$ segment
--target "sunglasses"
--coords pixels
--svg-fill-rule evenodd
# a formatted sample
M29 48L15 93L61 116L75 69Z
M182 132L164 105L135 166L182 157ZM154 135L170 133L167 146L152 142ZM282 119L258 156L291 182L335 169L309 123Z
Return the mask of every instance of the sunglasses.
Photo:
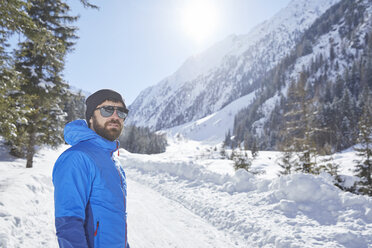
M115 111L116 110L118 117L122 119L126 119L127 116L129 111L125 108L124 107L108 106L103 106L95 109L96 110L100 109L100 113L102 117L109 117L113 115Z

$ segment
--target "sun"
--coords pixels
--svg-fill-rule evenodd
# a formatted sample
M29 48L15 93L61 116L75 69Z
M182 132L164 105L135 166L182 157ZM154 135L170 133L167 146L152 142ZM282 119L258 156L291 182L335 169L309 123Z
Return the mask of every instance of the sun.
M186 34L197 43L201 43L205 41L208 37L214 33L218 25L218 12L215 4L210 0L189 0L186 5L182 8L181 15L181 19L183 28Z

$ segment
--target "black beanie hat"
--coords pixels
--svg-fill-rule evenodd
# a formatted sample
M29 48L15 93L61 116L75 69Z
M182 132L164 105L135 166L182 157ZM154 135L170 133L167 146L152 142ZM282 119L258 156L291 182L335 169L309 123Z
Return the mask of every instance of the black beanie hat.
M89 121L96 107L105 101L108 100L116 102L121 102L123 105L125 109L127 107L126 106L120 94L112 90L108 89L103 89L96 92L89 96L86 100L86 114L85 114L88 125L89 127Z

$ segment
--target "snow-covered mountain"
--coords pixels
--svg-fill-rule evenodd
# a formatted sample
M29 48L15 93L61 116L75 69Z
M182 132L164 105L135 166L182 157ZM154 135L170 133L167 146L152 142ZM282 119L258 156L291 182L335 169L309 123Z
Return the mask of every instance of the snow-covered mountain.
M232 102L218 111L198 120L193 121L174 127L164 130L171 136L181 135L193 140L200 141L211 144L216 144L222 141L226 134L227 130L233 130L234 116L243 108L248 105L252 103L255 98L255 92L253 92L236 100Z
M272 18L257 26L246 35L237 36L232 35L202 53L190 58L172 75L153 86L142 91L130 107L130 114L127 123L142 126L147 126L156 130L174 127L195 120L201 119L218 111L240 97L251 93L260 87L256 80L275 66L293 49L303 33L310 25L330 7L340 0L294 0ZM231 126L234 121L231 117Z
M303 99L311 116L312 120L308 122L313 128L319 128L312 133L312 139L316 141L317 149L323 149L327 143L333 150L342 150L356 143L359 131L358 123L362 118L363 106L372 104L366 96L372 94L372 2L368 0L342 0L330 8L306 30L290 54L258 81L261 85L252 104L238 112L234 119L234 125L233 134L237 143L252 143L255 139L262 149L277 149L285 136L290 136L286 130L286 123L288 123L291 106L299 106L301 102L295 95L299 96L300 90L299 85L303 84L304 95ZM296 121L302 121L299 117Z

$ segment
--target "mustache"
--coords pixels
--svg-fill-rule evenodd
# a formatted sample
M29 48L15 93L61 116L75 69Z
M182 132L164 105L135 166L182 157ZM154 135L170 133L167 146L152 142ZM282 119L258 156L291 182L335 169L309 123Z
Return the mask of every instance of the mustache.
M105 127L106 126L109 124L118 124L121 128L121 124L119 120L117 120L113 119L105 123Z

